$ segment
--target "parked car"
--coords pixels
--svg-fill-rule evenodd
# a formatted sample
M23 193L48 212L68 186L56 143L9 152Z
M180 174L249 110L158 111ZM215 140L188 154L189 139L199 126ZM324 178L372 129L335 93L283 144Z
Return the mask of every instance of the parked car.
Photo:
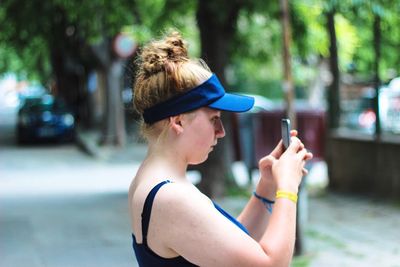
M359 98L348 100L342 100L341 126L369 134L373 134L375 130L376 118L374 107L374 103L376 95L376 90L371 87L365 87ZM399 77L392 80L390 83L379 88L379 93L378 97L379 101L379 115L382 132L389 133L400 134L400 77Z
M379 106L380 104L380 114L382 130L388 132L396 134L400 134L400 76L391 81L388 85L381 88L380 91Z
M376 115L374 111L374 100L376 93L374 88L370 87L365 87L359 98L346 100L342 100L341 105L342 111L340 119L341 119L340 123L341 127L358 131L364 133L369 134L373 134L375 130Z
M17 143L27 143L41 141L71 141L74 139L75 131L75 120L72 113L61 99L53 97L52 95L46 94L39 97L25 98L18 112L17 127Z

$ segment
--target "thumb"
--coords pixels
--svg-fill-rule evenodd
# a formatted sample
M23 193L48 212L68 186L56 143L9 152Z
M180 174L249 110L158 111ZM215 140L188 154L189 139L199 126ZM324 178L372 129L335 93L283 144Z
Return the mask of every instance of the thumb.
M262 168L271 167L277 159L273 156L271 154L263 158L259 161L259 167Z

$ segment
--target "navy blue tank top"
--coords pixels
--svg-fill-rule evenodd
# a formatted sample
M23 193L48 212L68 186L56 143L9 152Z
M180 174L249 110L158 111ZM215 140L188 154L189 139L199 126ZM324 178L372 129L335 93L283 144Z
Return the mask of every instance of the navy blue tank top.
M152 206L155 196L159 189L165 184L170 183L169 179L156 185L150 192L145 201L142 213L142 238L143 240L141 244L137 243L134 235L132 233L133 243L133 248L138 262L140 267L147 267L170 266L196 266L185 259L181 256L176 257L172 258L165 258L158 255L149 248L147 244L147 236ZM247 234L250 234L245 227L231 215L225 211L215 203L214 204L215 208L224 216L230 220Z

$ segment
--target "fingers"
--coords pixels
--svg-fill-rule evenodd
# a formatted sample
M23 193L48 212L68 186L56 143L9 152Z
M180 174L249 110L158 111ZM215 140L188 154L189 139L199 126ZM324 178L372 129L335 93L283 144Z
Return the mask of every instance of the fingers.
M313 158L313 154L311 152L307 152L306 156L305 157L306 162L307 161Z
M296 136L292 136L291 138L291 142L287 150L291 151L295 153L301 149L302 149L302 145L304 148L304 146L300 140Z
M298 153L299 158L302 160L302 172L303 176L307 175L308 174L308 170L305 167L306 161L312 159L313 155L310 151L309 153L305 148Z
M282 140L280 140L278 144L270 154L271 155L276 158L279 158L282 153L284 152L284 148Z
M290 135L291 133L291 143L288 149L289 151L289 149L293 152L297 153L305 148L304 144L301 141L297 136L298 133L297 130L291 130ZM278 144L270 154L271 155L276 159L279 159L282 154L285 150L281 139ZM306 156L305 154L304 160L309 160L313 158L313 154L311 152L307 152Z
M297 156L300 158L298 159L305 160L306 157L308 152L305 148L301 149L300 149L297 154Z

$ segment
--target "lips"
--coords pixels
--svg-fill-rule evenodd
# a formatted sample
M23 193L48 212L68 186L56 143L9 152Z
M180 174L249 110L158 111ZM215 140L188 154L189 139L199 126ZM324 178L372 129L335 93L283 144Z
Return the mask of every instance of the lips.
M214 143L216 144L214 144L210 147L212 151L214 149L217 144L217 142Z

